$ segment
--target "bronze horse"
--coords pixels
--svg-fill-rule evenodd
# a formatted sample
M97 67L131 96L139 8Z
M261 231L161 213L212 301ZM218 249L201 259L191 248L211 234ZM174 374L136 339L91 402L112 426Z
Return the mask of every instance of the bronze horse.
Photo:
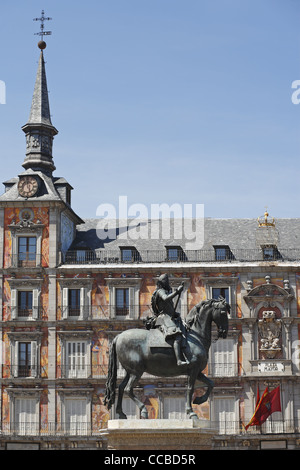
M126 414L122 410L122 402L124 390L139 408L142 419L148 418L148 413L146 407L133 393L133 389L144 372L160 377L173 377L181 375L187 375L188 381L186 411L190 418L198 419L192 408L192 398L196 379L207 385L207 392L202 396L194 399L193 404L201 404L207 400L214 385L212 381L202 373L208 363L208 355L211 342L212 322L216 323L218 330L218 338L226 338L228 330L228 314L230 311L230 307L223 298L216 300L207 300L196 305L188 314L185 321L187 326L186 333L187 346L186 352L189 363L178 366L176 360L173 348L166 347L162 333L157 329L150 330L142 329L129 329L116 336L111 344L109 356L109 366L104 403L110 410L115 401L115 392L117 381L117 365L119 361L126 372L126 376L120 384L116 409L120 419L127 419ZM154 339L155 347L150 347Z

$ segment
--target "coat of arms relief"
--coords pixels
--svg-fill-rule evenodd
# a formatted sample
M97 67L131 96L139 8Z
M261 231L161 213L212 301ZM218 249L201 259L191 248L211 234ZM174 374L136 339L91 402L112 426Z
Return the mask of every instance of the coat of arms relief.
M260 343L259 348L261 354L266 358L274 358L282 349L281 339L282 325L282 321L280 318L276 318L276 312L273 310L266 310L262 312L262 318L258 319L258 331L260 339Z

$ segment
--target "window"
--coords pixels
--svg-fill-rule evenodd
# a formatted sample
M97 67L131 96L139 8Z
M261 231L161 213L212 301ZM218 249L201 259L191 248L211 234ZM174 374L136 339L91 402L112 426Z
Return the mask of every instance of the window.
M139 276L132 277L122 276L120 277L113 277L105 278L109 291L109 312L110 318L125 318L129 320L138 319L140 314L139 298L140 286L143 279Z
M69 341L66 345L66 378L87 378L87 343L84 341Z
M60 304L61 319L66 320L71 317L72 319L81 320L89 318L91 311L91 294L93 278L81 278L76 276L72 278L66 278L62 276L58 280L61 290L61 306Z
M214 246L215 254L215 258L217 261L230 260L234 259L234 257L229 246L227 245L222 245L218 246Z
M133 400L131 398L127 397L123 397L122 404L122 408L127 417L127 419L137 419L138 417L137 411L137 407Z
M181 247L179 246L177 247L166 247L167 251L167 261L176 262L185 260L185 255Z
M18 266L21 267L23 266L28 267L36 266L36 237L18 237Z
M135 247L120 247L121 251L121 261L124 262L136 262L140 261L140 257L139 253Z
M212 343L212 377L228 377L232 376L237 375L237 367L235 361L235 347L233 338L228 338L218 342Z
M18 435L35 435L38 431L38 425L37 400L34 398L15 398L15 429Z
M68 292L68 312L69 316L79 316L80 314L80 289L69 289Z
M88 428L88 422L89 422L87 414L87 398L69 398L65 400L65 417L66 431L71 435L82 435L87 434Z
M186 419L186 401L185 397L165 397L163 401L163 411L164 419Z
M236 420L235 405L235 398L213 398L214 414L214 421L219 423L219 434L236 434L236 429L237 431L238 424Z
M129 262L133 261L133 250L131 249L123 249L125 248L121 249L121 258L123 262Z
M19 341L21 342L16 342L15 347L16 356L14 370L14 376L19 377L36 377L37 373L37 341Z
M229 293L229 288L227 287L223 287L217 288L213 287L212 290L212 298L218 300L218 299L220 296L224 298L228 304L229 302L230 304Z
M129 314L129 288L116 288L116 315L123 316L125 316Z
M31 375L32 360L31 347L31 342L19 342L18 347L18 377L30 377Z
M86 261L86 250L82 250L83 249L79 250L76 250L76 262L79 263L85 263Z
M263 260L267 260L265 261L272 260L276 260L280 259L281 256L276 246L274 245L269 245L267 246L263 246L261 247L263 252Z
M33 291L18 291L18 317L27 317L32 315L33 303Z

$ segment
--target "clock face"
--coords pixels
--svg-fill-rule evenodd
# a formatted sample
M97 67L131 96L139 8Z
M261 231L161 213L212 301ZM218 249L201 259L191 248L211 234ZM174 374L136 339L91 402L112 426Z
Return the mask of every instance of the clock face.
M25 198L31 197L35 195L38 189L38 183L36 178L32 176L24 176L26 177L21 177L18 184L18 188L19 194L23 197L27 197Z

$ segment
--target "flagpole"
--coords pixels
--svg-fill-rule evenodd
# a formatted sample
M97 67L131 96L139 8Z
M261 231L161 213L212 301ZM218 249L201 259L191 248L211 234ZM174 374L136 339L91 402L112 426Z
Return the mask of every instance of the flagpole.
M282 417L283 429L285 432L285 424L283 412L283 406L282 393L281 380L279 384L280 396L281 412Z

